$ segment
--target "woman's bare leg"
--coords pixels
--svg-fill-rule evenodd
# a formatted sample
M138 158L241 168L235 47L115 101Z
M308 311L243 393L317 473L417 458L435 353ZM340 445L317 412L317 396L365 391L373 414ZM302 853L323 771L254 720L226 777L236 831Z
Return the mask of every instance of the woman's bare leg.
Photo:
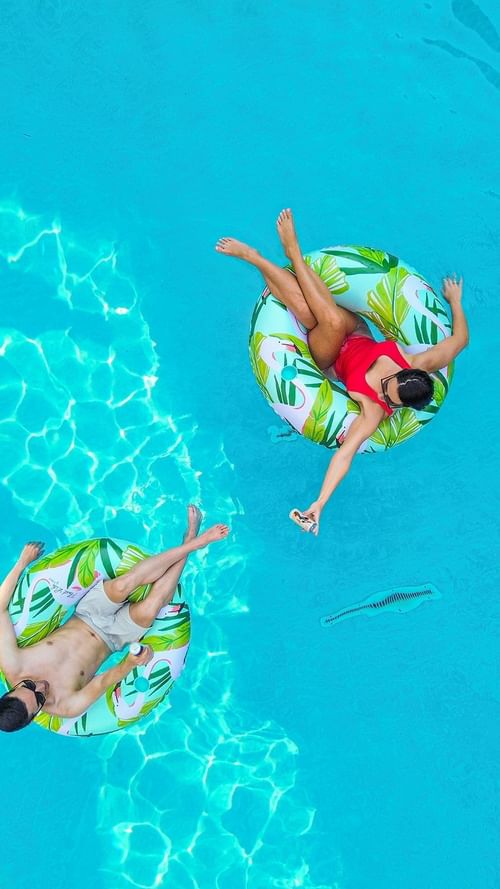
M257 250L244 243L232 238L221 238L217 243L216 248L217 252L240 258L259 269L270 291L293 312L296 317L308 330L312 330L317 324L317 319L309 307L295 276L289 271L264 258Z
M303 258L302 251L296 233L291 209L284 209L279 215L277 221L277 229L285 254L292 264L302 292L311 310L318 319L325 316L336 315L345 322L344 310L337 305L328 287L311 267L307 265Z
M147 597L142 601L130 604L130 616L138 625L148 628L152 625L162 607L170 603L175 593L187 560L186 556L173 565L157 580L153 583ZM202 516L201 511L191 504L188 508L188 526L183 538L184 544L198 536Z
M157 581L171 566L186 558L191 552L203 548L211 543L226 538L229 532L229 527L221 523L213 526L200 535L196 535L178 546L146 559L140 562L124 574L104 583L104 588L107 595L113 602L124 602L137 587Z
M325 369L333 364L345 339L356 328L357 318L355 314L337 305L329 289L317 274L305 263L296 234L291 209L281 211L277 221L277 228L285 253L292 263L303 295L311 311L317 319L317 325L308 335L309 346L314 359L320 369Z

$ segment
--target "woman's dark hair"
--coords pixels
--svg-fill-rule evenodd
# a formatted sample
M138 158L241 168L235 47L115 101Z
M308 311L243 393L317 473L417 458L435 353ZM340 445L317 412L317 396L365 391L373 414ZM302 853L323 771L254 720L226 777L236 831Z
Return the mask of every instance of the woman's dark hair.
M434 390L433 380L428 373L419 369L409 369L398 372L396 378L398 386L398 394L401 401L405 406L409 406L419 410L423 408L432 401Z
M31 722L32 718L24 702L15 697L9 697L8 693L0 697L0 730L8 732L12 732L23 728Z

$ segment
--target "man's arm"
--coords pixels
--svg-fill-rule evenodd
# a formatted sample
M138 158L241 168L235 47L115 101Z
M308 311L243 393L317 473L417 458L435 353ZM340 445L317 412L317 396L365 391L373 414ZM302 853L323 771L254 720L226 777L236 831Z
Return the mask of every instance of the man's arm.
M45 545L41 542L30 542L25 545L17 561L0 586L0 611L7 611L12 595L22 573L27 566L41 556Z
M15 588L23 571L32 561L40 556L43 550L43 543L27 543L23 549L17 561L0 586L0 667L7 676L14 675L20 670L22 656L17 644L15 632L8 611L8 607Z
M452 313L452 335L424 352L413 356L412 367L431 373L447 367L454 359L468 344L469 340L468 325L462 306L462 294L463 280L456 281L445 277L442 289L443 295L450 305Z
M153 656L153 650L148 646L144 646L142 651L138 656L129 654L123 662L95 676L84 688L75 692L62 701L58 707L57 715L63 717L74 717L79 716L88 710L106 691L109 687L113 687L124 678L135 668L150 661Z
M8 574L0 586L0 611L5 611L7 610L15 588L24 569L25 565L22 564L20 557Z

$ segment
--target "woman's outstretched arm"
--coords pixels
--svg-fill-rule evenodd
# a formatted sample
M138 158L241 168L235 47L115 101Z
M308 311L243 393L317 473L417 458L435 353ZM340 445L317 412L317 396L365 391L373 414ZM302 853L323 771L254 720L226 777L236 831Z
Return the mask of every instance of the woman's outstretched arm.
M353 459L361 444L373 434L383 418L384 414L382 409L370 402L366 406L362 403L362 412L353 422L346 434L345 440L331 460L322 484L319 496L303 514L317 523L317 529L313 533L317 534L319 530L319 522L321 511L349 470Z

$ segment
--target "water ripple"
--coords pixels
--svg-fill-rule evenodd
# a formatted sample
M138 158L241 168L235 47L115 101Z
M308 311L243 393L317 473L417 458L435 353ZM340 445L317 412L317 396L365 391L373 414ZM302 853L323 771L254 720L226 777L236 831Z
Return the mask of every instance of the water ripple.
M42 524L60 542L85 535L116 533L156 550L175 541L184 520L184 504L191 499L200 502L211 517L244 523L243 508L236 495L233 469L220 442L203 435L192 416L165 408L158 359L135 285L121 270L117 249L109 244L94 252L74 242L58 221L50 223L9 202L0 204L0 264L6 292L18 286L12 277L22 275L21 293L28 309L39 306L43 294L43 313L37 316L36 337L11 326L0 328L0 385L1 389L0 440L1 479L19 516ZM315 882L310 872L314 811L298 785L296 745L276 722L259 720L233 693L234 669L218 617L246 620L246 551L232 538L223 548L206 550L185 569L185 587L196 619L187 671L162 710L132 731L106 737L97 747L103 770L98 797L97 828L102 839L103 871L111 889L160 886L167 876L169 888L259 889L263 887L333 889L339 885L333 876L328 886Z

